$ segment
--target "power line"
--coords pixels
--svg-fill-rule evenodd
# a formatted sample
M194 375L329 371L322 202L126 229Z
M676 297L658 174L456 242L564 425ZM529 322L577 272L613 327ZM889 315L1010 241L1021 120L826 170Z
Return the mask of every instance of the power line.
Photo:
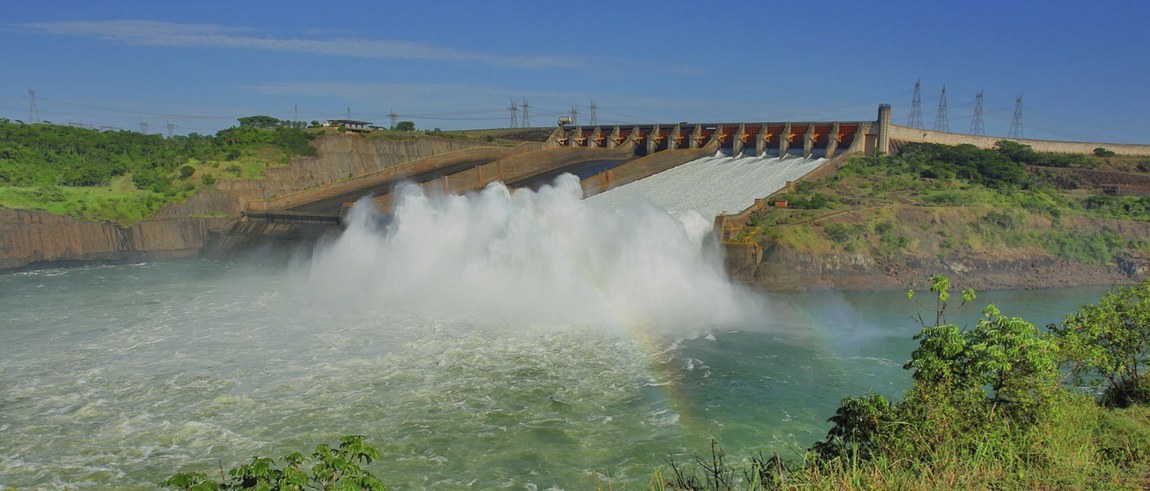
M947 113L947 108L946 87L944 83L942 89L934 126L934 130L937 131L949 132L949 123Z
M910 115L908 119L908 126L914 128L923 128L921 109L920 79L915 82Z
M983 124L983 92L981 90L977 92L975 100L975 106L973 114L970 133L974 135L985 135L985 132Z

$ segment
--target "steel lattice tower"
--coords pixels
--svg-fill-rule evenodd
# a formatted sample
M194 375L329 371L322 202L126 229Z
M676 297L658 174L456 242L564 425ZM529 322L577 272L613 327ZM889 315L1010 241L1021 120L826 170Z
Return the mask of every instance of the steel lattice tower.
M29 116L29 123L40 123L40 117L37 106L36 101L36 91L32 89L28 89L29 99L30 97Z
M397 124L398 119L399 115L393 111L390 111L388 115L387 115L390 121L390 129L394 130Z
M947 112L946 86L943 84L934 126L934 130L938 131L949 132L949 124Z
M590 123L589 121L590 126L597 126L597 112L598 106L594 100L590 100Z
M916 80L912 102L910 115L908 119L908 126L914 128L923 128L921 105L920 80Z
M518 107L515 102L511 99L511 104L508 108L510 115L510 128L516 128L518 124L517 121L517 117Z
M1020 94L1016 99L1016 101L1012 123L1009 135L1010 138L1024 138L1023 128L1022 97Z
M970 133L974 135L985 135L985 132L983 124L983 91L980 90L976 95L974 110Z
M522 126L526 128L530 127L529 114L529 109L530 107L526 98L524 98L521 106L522 110Z
M573 103L571 109L571 111L570 116L571 114L571 124L574 125L578 125L578 120L577 118L579 113L578 112L576 107Z

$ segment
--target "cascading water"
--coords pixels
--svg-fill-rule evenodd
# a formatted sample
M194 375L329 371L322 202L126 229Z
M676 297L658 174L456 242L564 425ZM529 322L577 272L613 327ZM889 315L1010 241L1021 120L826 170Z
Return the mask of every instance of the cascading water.
M906 377L899 368L910 348L909 311L890 304L890 296L821 294L756 296L724 279L716 252L701 245L711 217L679 218L634 197L621 204L579 199L578 183L568 176L536 193L493 186L473 196L434 197L406 188L392 217L379 217L364 205L354 209L347 232L300 264L285 269L246 263L191 262L92 267L0 274L0 488L154 488L156 482L178 471L214 472L259 454L277 456L335 441L342 434L362 434L384 454L371 469L393 489L558 488L642 488L668 456L685 462L716 438L732 456L804 447L825 434L827 418L842 397L870 390L896 395Z

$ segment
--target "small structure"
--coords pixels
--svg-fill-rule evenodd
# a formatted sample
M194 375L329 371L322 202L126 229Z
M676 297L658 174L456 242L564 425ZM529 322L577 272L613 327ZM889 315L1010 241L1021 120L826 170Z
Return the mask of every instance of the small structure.
M323 127L331 127L342 128L348 131L359 132L368 132L372 130L368 127L373 124L370 122L354 120L328 120L323 122Z

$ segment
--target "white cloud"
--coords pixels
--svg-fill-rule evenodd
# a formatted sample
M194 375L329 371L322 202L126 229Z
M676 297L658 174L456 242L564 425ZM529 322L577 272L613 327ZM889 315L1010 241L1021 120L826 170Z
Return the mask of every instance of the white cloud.
M424 60L479 63L488 65L530 68L572 68L586 65L582 60L543 56L508 56L461 50L417 42L392 40L279 38L253 35L249 29L206 24L182 24L143 20L115 20L111 21L65 21L21 24L23 28L48 34L90 37L128 45L179 47L211 47L293 52L320 55L410 60Z

